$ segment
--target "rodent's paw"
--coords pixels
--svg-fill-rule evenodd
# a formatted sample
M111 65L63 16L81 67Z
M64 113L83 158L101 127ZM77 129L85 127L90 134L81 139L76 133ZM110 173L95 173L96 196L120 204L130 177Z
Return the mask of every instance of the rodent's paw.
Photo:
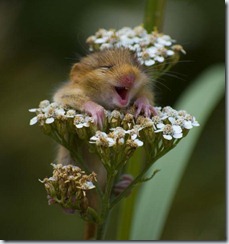
M118 182L114 185L113 190L113 192L116 196L123 192L131 183L133 181L133 177L131 175L127 174L123 174ZM128 191L127 194L127 196L132 192Z
M138 117L140 113L142 113L143 111L144 116L149 117L152 115L157 115L157 113L153 106L149 104L149 102L147 98L143 97L141 97L136 100L134 104L137 108L136 112L135 113L135 117Z
M93 119L95 124L96 124L99 129L101 129L103 128L104 118L105 120L105 115L104 108L98 104L94 102L90 101L87 101L83 106L83 110L87 113L92 116Z

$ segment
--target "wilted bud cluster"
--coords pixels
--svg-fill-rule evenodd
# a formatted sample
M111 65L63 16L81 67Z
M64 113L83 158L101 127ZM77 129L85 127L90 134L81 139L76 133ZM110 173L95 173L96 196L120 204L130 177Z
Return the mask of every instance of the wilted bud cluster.
M184 55L185 52L181 45L175 44L175 40L172 39L169 35L165 35L156 31L149 33L141 26L137 26L132 29L128 27L124 27L118 30L112 29L107 30L105 29L100 29L93 35L87 38L86 42L89 44L89 50L94 51L101 50L109 48L117 48L121 47L126 48L135 53L139 62L143 65L149 67L156 66L162 70L169 68L167 64L174 65L178 61L181 51Z
M78 210L82 213L86 213L88 206L87 195L87 191L96 187L92 183L96 181L96 177L95 173L91 173L90 175L86 175L84 171L82 171L79 167L71 165L52 164L53 168L53 176L39 181L43 183L47 192L48 200L48 204L58 204L66 211L72 213L76 210Z

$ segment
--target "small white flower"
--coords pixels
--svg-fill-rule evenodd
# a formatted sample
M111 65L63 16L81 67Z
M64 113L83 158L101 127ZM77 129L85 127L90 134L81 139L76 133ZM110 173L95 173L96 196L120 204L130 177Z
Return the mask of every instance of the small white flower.
M161 63L164 62L165 59L163 59L165 58L161 56L157 56L153 59Z
M122 36L126 36L131 37L135 36L135 32L130 28L128 27L124 27L122 28L116 32L117 36L121 36L120 37Z
M37 116L33 117L30 121L30 125L32 125L36 124L36 123L44 120L45 119L45 115L43 114L38 114Z
M130 133L131 137L132 140L136 140L138 136L138 135L134 133Z
M86 40L89 45L89 49L93 51L98 49L102 50L106 48L120 47L124 47L136 53L140 63L146 66L153 66L157 62L161 63L165 61L165 58L175 55L175 52L183 52L183 48L179 45L172 45L174 41L170 36L166 35L156 32L149 33L141 26L137 26L132 29L128 27L124 27L116 31L115 29L110 30L100 29L96 32L94 36L91 36ZM145 56L145 52L147 53L148 57Z
M33 117L30 121L30 125L33 125L37 123L38 121L38 119L36 115L35 117Z
M134 43L134 39L130 38L129 38L126 36L121 36L120 38L120 42L121 46L128 47L128 46L133 44Z
M174 51L170 50L167 50L166 52L167 56L170 56L174 55Z
M164 123L163 123L161 118L158 116L154 116L153 115L152 120L154 124L154 128L156 129L160 129L164 127Z
M147 35L147 31L141 26L136 26L133 30L137 36L146 36Z
M173 137L177 139L179 138L183 138L181 137L183 136L181 127L177 125L174 125L172 126L173 130Z
M195 117L193 115L192 124L194 126L199 126L201 125L197 122Z
M117 127L116 128L112 128L109 130L113 131L108 135L119 145L123 145L125 142L125 135L127 132L121 127Z
M65 115L65 110L63 108L59 108L55 110L55 114L58 116L59 115L63 115L61 116Z
M66 112L66 117L69 118L74 118L75 114L76 116L76 111L71 109Z
M98 44L102 44L106 42L108 38L104 37L100 38L99 38L95 40L95 43Z
M89 143L94 143L98 146L111 147L114 145L115 145L115 140L112 138L108 137L108 136L105 132L97 131L95 135L91 137Z
M189 129L193 128L193 126L199 126L199 124L196 120L195 117L194 117L189 114L184 110L181 110L177 112L177 116L176 118L172 117L169 117L168 120L172 123L170 124L177 125L178 125L182 127L182 128Z
M55 117L59 119L61 119L65 117L65 110L62 108L56 108L54 114L55 112Z
M153 46L148 48L147 47L146 51L152 59L153 58L156 56L157 52L157 48Z
M50 124L54 122L56 120L52 117L48 118L45 120L46 125L47 124Z
M168 134L164 134L163 137L168 140L172 140L172 136Z
M100 47L101 50L108 49L113 47L113 45L108 43L103 43Z
M39 108L43 108L42 109L47 107L51 104L50 103L48 100L44 100L40 102L39 107Z
M112 128L109 130L113 131L112 134L113 137L116 138L121 138L125 137L126 131L121 127L115 127L117 128Z
M178 111L177 111L169 106L167 106L163 108L162 111L164 114L164 115L166 118L171 117L175 117L175 119L178 115Z
M184 120L183 122L183 126L185 129L189 129L193 128L192 123L193 122L189 121Z
M47 107L42 109L42 110L47 118L49 117L53 117L55 114L55 110L56 108L50 105Z
M141 49L140 45L137 43L128 47L131 51L137 52L135 53L138 55L140 53Z
M146 66L151 66L156 63L155 62L155 61L151 59L143 61Z
M40 110L36 108L32 108L27 111L32 112L36 112Z
M173 125L167 124L165 125L164 126L164 127L160 129L155 131L155 133L161 132L163 133L163 137L168 140L172 140L172 138L178 139L183 137L181 136L183 136L181 127L177 125Z
M126 143L128 145L133 148L137 148L143 146L144 143L140 140L138 139L131 140L133 139L128 139Z
M162 35L162 36L157 38L157 43L162 45L165 46L171 46L173 41L170 37L171 36L166 35Z
M74 126L75 124L76 128L80 129L84 127L88 127L91 125L88 123L89 121L85 119L85 117L81 114L77 114L76 116L75 114L74 122Z
M116 142L118 145L123 145L125 142L124 138L118 138L117 137Z
M94 184L90 181L87 181L80 187L84 190L89 190L95 188Z
M133 142L136 143L137 146L139 147L143 146L143 142L142 141L138 139L134 139Z

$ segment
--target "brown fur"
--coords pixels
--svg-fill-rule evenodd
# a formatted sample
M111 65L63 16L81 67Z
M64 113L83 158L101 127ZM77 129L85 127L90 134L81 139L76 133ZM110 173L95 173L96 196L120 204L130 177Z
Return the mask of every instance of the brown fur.
M92 104L99 105L97 108L113 109L117 107L124 107L129 105L139 98L144 97L152 106L154 97L150 85L150 81L146 74L144 73L135 56L126 49L117 48L117 49L105 50L91 54L83 58L80 62L73 65L70 74L70 80L59 89L57 91L54 96L54 101L71 107L82 112L86 110L84 106L87 102L95 102ZM85 154L85 159L91 171L95 171L98 177L98 182L103 189L106 182L106 171L97 158L93 157L87 152ZM126 105L120 105L118 102L118 96L115 87L119 86L128 87L128 101ZM78 163L73 161L67 149L60 147L57 160L58 163L65 163L67 164ZM135 77L134 84L130 85L125 80L125 76L130 74ZM94 200L96 196L92 194L89 200L89 203L92 207L97 208L97 200ZM93 225L89 224L87 238L92 238L91 233L94 232Z

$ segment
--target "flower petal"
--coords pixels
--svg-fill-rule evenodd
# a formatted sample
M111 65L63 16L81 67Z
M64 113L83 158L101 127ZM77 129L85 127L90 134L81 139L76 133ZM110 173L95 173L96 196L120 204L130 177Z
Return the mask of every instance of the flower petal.
M182 131L181 127L177 125L173 125L172 127L174 131L174 133L181 133Z
M32 108L27 111L31 112L35 112L39 109L35 108Z
M185 129L189 129L193 128L192 123L191 121L185 121L184 120L183 125Z
M172 136L170 135L163 135L164 138L168 140L172 140Z
M151 59L147 60L145 60L144 63L146 66L151 66L155 64L155 61Z
M183 134L181 133L176 133L172 136L176 139L182 138Z
M163 129L165 125L163 123L159 123L155 126L159 129Z
M30 125L33 125L37 123L38 121L38 119L36 115L35 117L33 117L30 121Z
M143 146L143 142L141 140L137 139L134 140L134 141L137 145L139 147Z
M50 124L54 122L55 121L53 117L49 117L51 118L47 118L45 122L46 124Z

